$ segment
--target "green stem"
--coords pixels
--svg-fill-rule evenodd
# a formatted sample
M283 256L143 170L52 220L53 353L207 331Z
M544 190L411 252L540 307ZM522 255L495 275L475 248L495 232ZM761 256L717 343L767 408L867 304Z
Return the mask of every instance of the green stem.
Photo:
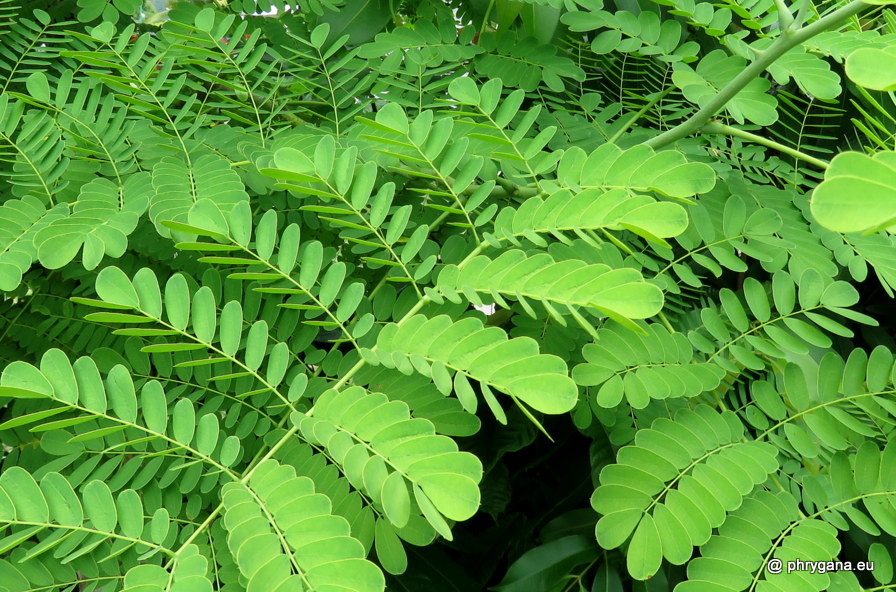
M853 0L843 7L808 25L795 30L791 28L784 30L769 48L758 54L754 60L690 118L677 126L645 142L649 146L655 149L661 148L700 131L728 102L779 58L792 48L854 16L869 6L862 0Z
M776 150L782 153L804 161L822 169L827 169L830 164L826 161L813 157L803 152L750 132L723 124L716 122L711 122L702 127L702 132L717 134L723 134L744 139Z
M479 33L480 39L484 33L486 28L489 21L490 16L496 2L496 0L490 0L490 1L483 18Z
M656 95L639 110L631 116L627 122L618 130L614 134L608 141L610 143L616 143L619 138L626 132L651 109L671 92L675 87L674 85L670 85L664 90Z

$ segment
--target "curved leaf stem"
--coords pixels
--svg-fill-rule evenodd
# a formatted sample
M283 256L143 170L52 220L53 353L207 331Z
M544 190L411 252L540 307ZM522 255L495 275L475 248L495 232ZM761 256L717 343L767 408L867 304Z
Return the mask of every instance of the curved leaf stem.
M479 32L480 38L485 32L485 30L489 22L489 18L497 0L490 0L489 4L483 17L483 20Z
M870 5L862 0L852 0L848 4L810 24L798 29L785 29L775 40L772 45L761 53L690 118L673 128L645 142L645 144L655 149L662 148L699 131L732 99L755 78L759 76L772 64L788 51L811 38L853 17Z
M715 134L722 134L747 140L760 145L777 150L777 151L808 163L822 169L828 169L829 162L811 156L801 151L787 146L772 140L745 130L723 124L717 121L713 121L703 126L702 131Z

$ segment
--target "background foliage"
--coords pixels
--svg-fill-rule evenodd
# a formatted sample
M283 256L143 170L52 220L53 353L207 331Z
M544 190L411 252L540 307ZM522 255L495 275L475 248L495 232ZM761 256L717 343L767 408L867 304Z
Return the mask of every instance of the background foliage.
M896 280L896 81L896 13L883 2L628 0L243 0L170 4L129 0L0 0L0 443L0 590L257 591L735 591L892 590L896 505L896 361L891 300ZM773 574L763 568L769 559L874 561L871 571Z

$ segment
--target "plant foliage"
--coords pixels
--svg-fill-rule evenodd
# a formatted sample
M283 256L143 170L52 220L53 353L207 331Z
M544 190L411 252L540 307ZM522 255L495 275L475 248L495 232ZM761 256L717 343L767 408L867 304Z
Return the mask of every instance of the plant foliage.
M886 0L705 2L686 0L338 0L181 2L0 0L0 591L343 592L419 591L600 592L882 591L896 588L896 342L889 328L896 280L896 14ZM786 569L796 559L814 563L814 571Z

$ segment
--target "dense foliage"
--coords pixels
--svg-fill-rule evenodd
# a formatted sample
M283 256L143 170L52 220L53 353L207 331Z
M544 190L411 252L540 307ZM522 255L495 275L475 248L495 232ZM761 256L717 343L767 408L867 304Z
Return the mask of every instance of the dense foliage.
M0 0L0 580L0 590L328 592L425 591L844 591L892 589L896 511L896 341L891 330L896 265L896 96L896 13L880 0L720 0L329 0L145 3L135 0ZM771 560L874 562L874 570L771 573Z

